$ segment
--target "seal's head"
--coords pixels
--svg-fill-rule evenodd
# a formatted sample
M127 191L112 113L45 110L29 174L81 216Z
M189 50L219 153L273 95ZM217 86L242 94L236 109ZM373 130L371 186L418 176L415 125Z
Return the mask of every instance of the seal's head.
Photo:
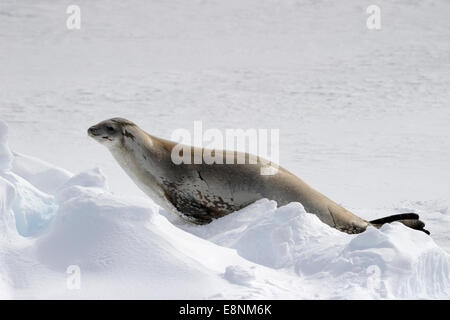
M134 123L126 119L120 118L113 118L111 119L105 120L95 125L91 126L88 130L88 135L94 139L98 142L108 147L120 146L123 142L125 136L129 135L127 128L131 126L136 126Z

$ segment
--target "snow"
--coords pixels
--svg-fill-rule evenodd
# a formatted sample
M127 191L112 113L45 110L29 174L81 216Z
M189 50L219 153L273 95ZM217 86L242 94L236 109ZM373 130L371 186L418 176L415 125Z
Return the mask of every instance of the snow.
M278 208L275 202L265 199L204 226L192 225L159 208L150 200L119 197L108 191L106 178L100 169L96 168L73 175L67 174L53 195L45 193L15 172L13 165L11 170L2 171L0 181L2 236L0 243L0 275L3 298L40 298L87 299L110 298L190 299L323 298L448 298L450 287L450 255L425 234L408 228L398 223L383 226L380 230L370 228L360 235L348 235L323 224L316 216L306 212L300 203L294 203ZM39 170L39 184L46 180L54 182L53 175L60 176L67 171L45 164L46 170ZM81 272L79 289L74 290L66 285L69 270L75 265ZM31 168L42 168L42 161L21 155L18 160L26 159ZM6 129L3 129L1 148L7 151ZM30 172L21 170L31 177L35 177Z
M11 152L7 144L7 131L8 129L6 124L2 121L0 121L0 171L6 171L10 169L11 168L11 164L13 157Z
M382 30L373 31L366 29L366 6L362 1L253 0L161 1L77 1L82 13L81 30L67 30L65 22L68 2L3 0L0 5L0 123L0 298L203 298L370 299L449 298L450 206L450 144L448 124L450 120L449 2L445 0L411 1L378 1L382 15ZM167 139L176 128L192 130L194 121L202 119L204 129L249 128L280 129L280 164L331 198L367 220L398 213L416 211L432 233L430 237L395 223L357 235L346 235L326 226L296 202L280 208L267 198L203 227L186 224L157 206L136 187L105 149L87 137L86 129L96 122L116 116L128 118L150 133ZM69 290L66 285L72 264L81 267L81 290Z
M61 168L56 167L36 158L17 153L14 153L14 160L12 163L12 167L13 171L43 191L50 194L54 194L58 188L72 176L70 172Z

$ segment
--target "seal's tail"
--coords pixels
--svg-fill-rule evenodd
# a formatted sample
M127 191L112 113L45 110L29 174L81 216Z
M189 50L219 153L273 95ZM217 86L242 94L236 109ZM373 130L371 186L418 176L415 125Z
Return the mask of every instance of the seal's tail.
M396 221L400 222L409 227L416 230L419 230L426 233L426 234L430 235L430 232L428 230L424 229L425 225L425 223L420 220L419 219L419 215L414 213L405 213L401 214L393 215L371 221L369 222L376 227L380 227L384 224L386 223L390 223Z

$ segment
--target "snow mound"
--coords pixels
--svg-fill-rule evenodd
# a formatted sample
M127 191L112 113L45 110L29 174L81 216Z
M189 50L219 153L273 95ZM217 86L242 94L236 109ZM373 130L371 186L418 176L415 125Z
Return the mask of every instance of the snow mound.
M12 163L12 171L25 179L34 186L45 193L54 194L67 180L73 176L69 171L56 167L46 162L39 159L18 153L14 153L14 159Z
M46 233L21 245L5 246L8 253L5 259L9 267L6 273L15 296L31 298L170 298L196 298L221 297L223 292L230 291L231 296L239 297L243 294L250 297L255 297L254 293L241 293L247 289L233 290L233 283L222 276L230 263L236 264L244 268L250 268L251 264L238 256L234 250L217 246L174 227L163 217L158 214L156 208L139 206L119 200L113 195L97 185L98 181L92 181L92 170L73 177L72 182L79 181L79 186L69 182L60 192L67 194L67 190L77 190L72 196L58 197L58 211ZM70 290L66 287L66 270L75 265L81 273L80 290Z
M355 274L362 274L372 271L378 273L380 290L383 296L389 298L402 297L429 298L448 297L450 293L450 260L449 255L437 246L431 237L421 232L411 230L398 222L385 225L379 230L372 228L363 233L358 235L346 245L339 256L331 266L336 275L342 274L341 270L349 270Z
M301 204L293 203L277 209L275 201L261 200L250 206L204 226L194 226L180 223L179 227L217 244L233 248L244 258L258 264L277 269L290 269L305 280L316 282L322 281L330 288L322 288L322 292L328 290L331 298L448 298L450 293L450 256L434 242L433 238L422 232L413 230L398 222L385 225L380 229L370 228L363 233L356 235L349 235L338 231L324 224L315 216L306 212ZM233 270L229 270L229 278L234 279Z
M204 226L192 225L181 221L159 208L152 201L118 197L108 190L106 178L100 169L96 168L75 175L31 157L4 152L8 157L1 158L0 189L0 298L35 298L92 299L96 298L199 299L211 298L234 299L277 298L289 299L334 298L338 299L359 298L448 298L450 293L450 256L427 235L396 223L384 226L380 229L370 228L360 235L347 235L325 225L316 216L306 212L301 204L294 203L278 208L275 202L265 199ZM2 151L8 150L4 123L0 139Z
M329 246L327 239L333 238L342 240L349 239L349 236L338 231L321 222L316 216L305 212L303 206L299 203L292 203L286 206L278 208L276 202L263 199L246 208L217 220L205 226L195 226L182 224L178 227L183 229L222 246L234 248L240 255L249 260L273 268L284 268L293 266L305 251L309 252L311 247Z

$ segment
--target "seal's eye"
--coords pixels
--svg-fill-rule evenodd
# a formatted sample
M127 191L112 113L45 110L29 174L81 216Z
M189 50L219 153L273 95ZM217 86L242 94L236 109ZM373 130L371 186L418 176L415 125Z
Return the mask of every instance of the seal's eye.
M113 127L109 126L107 126L106 129L110 132L114 132L115 131Z

